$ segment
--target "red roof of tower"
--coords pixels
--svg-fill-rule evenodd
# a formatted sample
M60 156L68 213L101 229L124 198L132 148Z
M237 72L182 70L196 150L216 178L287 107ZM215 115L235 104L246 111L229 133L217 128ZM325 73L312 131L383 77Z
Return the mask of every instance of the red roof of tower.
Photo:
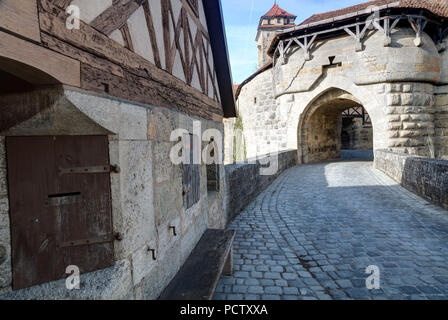
M295 18L298 16L289 13L283 9L281 8L276 4L274 4L274 6L262 17L291 17Z

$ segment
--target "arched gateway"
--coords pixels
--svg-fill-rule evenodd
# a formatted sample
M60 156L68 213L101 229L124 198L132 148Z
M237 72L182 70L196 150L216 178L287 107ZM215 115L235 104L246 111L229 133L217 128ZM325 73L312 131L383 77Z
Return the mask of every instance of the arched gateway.
M299 120L298 129L298 147L299 163L305 163L335 159L340 157L344 142L343 135L344 133L342 126L343 125L342 116L343 112L360 108L364 111L365 109L361 101L346 91L340 89L332 88L319 96L308 105L302 113ZM349 146L349 141L344 141ZM350 140L350 136L345 138Z
M248 158L272 152L297 149L299 162L311 162L338 158L341 147L341 112L352 106L362 106L371 119L373 131L373 147L376 152L382 150L434 158L448 157L448 60L446 45L448 6L445 1L380 1L371 1L364 4L311 17L298 26L284 25L273 37L271 29L266 28L263 16L257 38L273 39L267 51L259 53L271 57L271 62L262 67L253 75L239 86L237 104L244 127Z

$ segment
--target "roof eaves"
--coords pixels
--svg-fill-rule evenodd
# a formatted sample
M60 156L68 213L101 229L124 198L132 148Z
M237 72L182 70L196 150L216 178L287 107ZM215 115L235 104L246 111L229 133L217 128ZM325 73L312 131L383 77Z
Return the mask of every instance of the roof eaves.
M220 0L208 0L203 2L210 37L213 59L215 62L215 67L220 94L222 107L224 112L224 117L235 117L236 115L235 99L234 94L232 77L226 36L222 11L221 2Z
M305 24L301 24L295 27L286 29L282 32L276 35L272 41L268 54L271 56L271 50L273 46L278 40L279 37L283 34L306 29L318 26L322 26L326 24L330 24L335 22L344 20L368 14L374 13L374 11L397 7L401 4L399 1L392 3L388 4L377 7L378 9L369 8L351 13L349 13L335 17L322 20ZM311 16L309 19L305 20L306 21L311 19Z

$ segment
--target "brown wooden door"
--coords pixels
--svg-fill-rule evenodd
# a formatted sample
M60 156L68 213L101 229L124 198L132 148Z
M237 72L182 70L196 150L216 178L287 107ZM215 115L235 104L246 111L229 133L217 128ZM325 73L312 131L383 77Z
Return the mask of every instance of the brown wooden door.
M113 265L113 235L111 209L108 145L107 136L57 136L55 137L11 137L6 139L11 220L13 279L13 288L18 289L63 278L68 265L78 265L82 274Z

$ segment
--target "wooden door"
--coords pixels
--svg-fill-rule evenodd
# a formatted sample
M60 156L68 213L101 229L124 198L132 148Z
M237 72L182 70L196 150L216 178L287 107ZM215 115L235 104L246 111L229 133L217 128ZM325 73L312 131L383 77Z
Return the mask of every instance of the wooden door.
M113 236L110 191L110 171L108 151L108 140L106 136L56 136L54 137L10 137L6 139L11 222L13 279L13 289L19 289L63 278L68 265L76 265L84 273L104 268L113 265Z

